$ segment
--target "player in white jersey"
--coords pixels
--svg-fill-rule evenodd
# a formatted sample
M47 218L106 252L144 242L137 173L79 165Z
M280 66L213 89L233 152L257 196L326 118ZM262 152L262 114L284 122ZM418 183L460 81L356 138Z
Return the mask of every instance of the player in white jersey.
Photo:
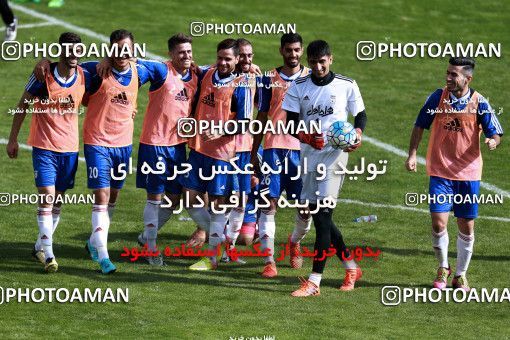
M296 136L301 142L301 166L305 167L305 158L307 163L307 171L303 176L303 186L300 199L304 202L308 200L310 209L316 230L316 239L314 251L318 251L313 263L312 272L308 280L304 280L300 288L291 294L297 297L320 295L319 287L327 256L323 255L329 252L330 245L333 245L346 270L345 278L340 290L346 291L354 289L354 284L362 275L361 270L353 260L344 261L342 256L350 257L340 232L333 222L332 216L338 195L344 179L344 175L334 174L338 167L337 163L347 164L348 154L325 143L324 136L331 124L337 121L346 121L350 112L355 118L355 126L358 137L357 143L344 151L351 152L360 146L362 132L366 124L366 117L364 104L358 86L354 80L332 72L329 68L333 60L329 45L324 40L317 40L310 43L307 48L307 56L311 74L297 79L287 92L282 107L287 113L287 122L293 121L296 126L299 120L305 121L308 127L311 121L320 122L322 133L309 133L299 132ZM317 168L322 163L326 169L326 176L321 179L317 179L322 175L317 172Z

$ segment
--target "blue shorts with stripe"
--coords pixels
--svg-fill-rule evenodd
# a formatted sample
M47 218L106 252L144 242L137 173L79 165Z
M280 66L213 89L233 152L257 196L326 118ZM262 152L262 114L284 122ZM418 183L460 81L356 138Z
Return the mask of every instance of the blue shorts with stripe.
M33 147L32 152L32 157L34 173L35 185L38 187L42 187L55 186L55 190L58 191L63 192L74 187L75 176L78 165L78 152L59 152Z
M265 163L271 167L271 169L276 170L281 166L281 172L276 174L265 174L262 180L262 189L269 188L269 192L268 197L273 198L279 198L285 189L288 199L299 199L303 185L301 177L293 179L291 178L298 176L298 168L300 165L300 151L298 150L280 149L274 148L264 150L263 155L263 163Z
M137 188L141 188L146 189L147 193L152 194L161 194L164 192L171 194L180 194L182 191L182 186L178 178L179 174L174 180L167 180L167 177L174 176L176 170L183 170L182 163L186 162L186 143L182 143L174 146L157 146L140 143L138 151L138 158L136 184ZM159 174L151 173L143 174L142 169L144 162L153 170L158 171L157 163L163 164L165 169L164 173Z
M228 171L232 171L233 167L229 162L213 158L200 153L192 149L189 154L188 161L192 168L192 169L180 178L183 187L189 189L215 196L230 196L232 190L238 192L239 187L234 175L213 173L213 168Z
M429 193L430 199L429 206L430 212L445 212L454 211L454 216L457 217L469 219L475 219L478 215L478 203L474 200L474 196L479 196L480 181L464 181L452 180L431 175L429 185Z
M119 171L119 167L127 173L129 169L131 153L132 153L132 145L121 147L109 147L84 144L84 152L86 161L87 169L88 188L93 189L98 189L110 187L116 189L121 189L125 181L125 176Z

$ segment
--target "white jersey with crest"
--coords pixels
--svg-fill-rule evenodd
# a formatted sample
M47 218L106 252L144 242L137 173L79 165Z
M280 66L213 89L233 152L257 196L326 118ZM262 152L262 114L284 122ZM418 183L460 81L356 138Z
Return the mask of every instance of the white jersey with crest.
M349 112L353 117L365 109L359 88L354 80L341 75L333 73L332 80L322 85L315 84L311 75L299 78L290 87L284 99L282 106L283 110L299 113L299 119L305 122L307 127L311 121L320 122L322 132L325 138L330 125L337 121L347 121ZM301 164L306 156L308 171L316 171L318 163L325 164L327 169L338 169L337 164L343 151L334 148L328 144L321 150L317 150L307 144L301 143Z

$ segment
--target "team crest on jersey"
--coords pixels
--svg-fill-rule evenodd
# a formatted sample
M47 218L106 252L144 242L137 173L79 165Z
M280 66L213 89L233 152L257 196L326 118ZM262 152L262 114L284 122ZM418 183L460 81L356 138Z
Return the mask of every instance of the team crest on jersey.
M306 112L307 116L316 115L318 115L322 117L325 116L330 115L334 113L333 107L325 105L324 107L320 104L317 106L312 105L310 109Z
M186 88L185 88L180 91L180 92L175 95L175 100L180 101L189 101L188 93L187 92Z
M451 131L460 132L464 131L463 130L461 126L460 121L458 118L455 118L451 120L446 122L444 125L444 129Z
M306 101L304 100L309 101L309 98L306 94L305 97L304 96L303 101Z
M213 92L209 94L208 94L203 97L202 96L201 102L204 104L208 105L212 107L215 107L214 93Z
M336 97L335 95L331 95L330 98L330 102L332 106L334 106L336 102Z

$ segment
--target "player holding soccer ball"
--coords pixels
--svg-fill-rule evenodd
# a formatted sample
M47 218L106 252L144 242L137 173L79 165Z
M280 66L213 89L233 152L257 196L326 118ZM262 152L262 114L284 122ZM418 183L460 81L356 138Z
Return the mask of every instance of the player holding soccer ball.
M427 174L430 178L429 195L462 195L474 200L473 196L478 195L482 171L482 159L479 140L481 132L485 133L487 147L491 152L499 145L503 130L488 101L468 85L472 82L475 63L472 58L450 58L446 74L446 87L437 90L430 95L420 111L412 132L409 150L409 156L405 164L409 171L417 172L416 154L424 129L431 129L426 161ZM460 204L446 202L442 204L431 202L430 207L432 223L432 244L439 266L433 286L440 289L446 288L448 277L452 274L447 257L449 238L447 230L449 211L453 210L458 224L457 251L457 263L455 275L451 283L454 288L470 289L466 278L466 274L473 251L474 239L474 220L478 214L478 206L477 202Z
M320 283L327 257L323 256L328 250L333 245L346 270L344 281L339 290L346 291L354 289L355 282L362 276L361 270L353 260L342 261L342 253L346 256L350 255L343 240L342 235L332 220L333 208L322 206L328 201L332 201L334 206L344 179L344 175L338 175L333 172L338 169L337 163L347 164L348 156L347 152L355 151L361 145L361 135L366 123L365 107L358 86L354 80L335 73L329 70L333 60L328 42L321 40L317 40L310 43L307 48L307 55L309 66L312 71L311 75L297 79L288 91L283 102L282 108L287 111L287 121L295 121L296 127L299 120L303 120L308 124L312 121L318 121L321 125L322 133L308 134L300 132L296 137L301 141L301 163L303 167L305 157L308 164L307 173L303 175L303 187L300 198L302 201L309 200L311 211L319 210L312 216L316 230L316 239L314 249L317 253L309 279L303 281L300 288L293 292L291 296L300 297L320 295ZM335 148L330 144L325 145L324 134L335 121L347 121L349 112L355 117L354 126L357 132L358 141L344 150ZM320 164L324 164L327 170L325 178L318 180L319 174L316 167Z

